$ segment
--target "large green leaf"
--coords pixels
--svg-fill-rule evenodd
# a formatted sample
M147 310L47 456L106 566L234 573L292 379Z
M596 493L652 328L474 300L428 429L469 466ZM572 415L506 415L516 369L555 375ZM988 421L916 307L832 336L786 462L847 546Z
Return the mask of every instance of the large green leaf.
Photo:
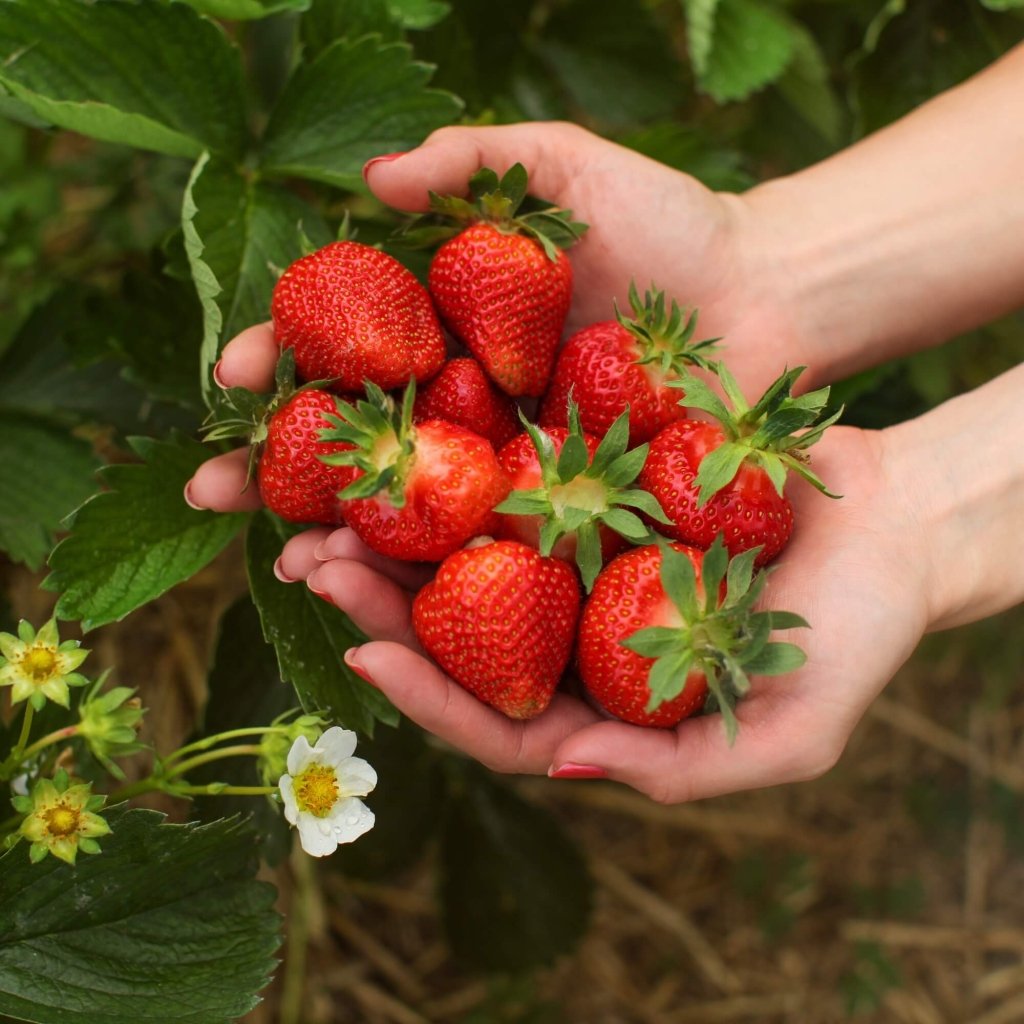
M0 0L0 82L39 116L56 125L99 138L178 156L195 156L205 148L237 156L245 142L245 111L240 56L220 28L183 4L103 0L85 4L77 0Z
M548 963L571 950L585 932L591 905L591 881L582 856L553 816L526 802L476 766L467 766L461 785L451 796L442 842L441 891L444 922L451 947L460 958L479 969L494 971L517 971Z
M557 6L550 20L531 42L530 50L539 56L553 79L560 84L570 102L570 112L581 108L589 119L600 125L628 127L669 116L679 107L683 98L683 85L678 62L674 59L663 26L658 24L647 5L636 0L573 0Z
M699 87L720 103L742 100L780 77L792 59L795 44L792 21L774 7L751 0L721 0L713 9L713 27L709 48L704 37L698 37L700 48L696 55L692 55Z
M39 568L52 548L57 530L63 519L96 491L94 474L99 464L89 444L72 436L67 430L19 415L0 411L0 463L4 468L0 483L0 549L15 561L22 562L34 570Z
M274 576L273 567L283 544L295 532L269 513L261 513L255 517L248 532L247 557L251 593L259 611L265 636L276 650L281 677L293 684L303 708L308 711L322 711L336 723L372 735L376 719L394 726L399 718L398 713L380 692L352 672L342 661L345 650L366 640L343 613L312 593L303 584L283 584Z
M278 915L273 911L274 888L254 880L258 862L253 833L235 821L219 821L207 826L162 824L156 812L114 810L107 817L114 831L101 841L101 854L80 856L74 868L51 858L33 866L23 845L0 857L0 1013L43 1024L218 1024L239 1018L253 1007L274 966L273 953L280 943Z
M203 308L204 335L201 353L201 382L208 397L212 392L210 372L224 343L241 330L269 318L271 296L280 272L303 254L303 236L319 246L332 239L320 215L300 198L273 184L257 181L204 154L195 166L183 202L184 240L194 282Z
M343 38L355 39L368 34L374 33L389 41L396 41L402 36L401 27L392 16L388 0L313 0L309 10L301 17L300 31L306 62L312 61L337 40Z
M450 93L426 87L434 69L429 65L413 60L410 48L402 43L385 43L372 35L355 41L340 38L311 63L298 67L273 112L266 131L262 159L264 174L303 177L348 189L360 186L362 167L370 157L411 148L433 130L452 121L461 111L461 103Z
M211 452L197 441L178 436L164 442L135 437L131 443L143 462L111 465L102 470L102 480L108 489L89 500L74 516L71 534L58 544L50 559L51 573L43 586L61 593L56 609L58 618L80 620L84 630L120 619L203 568L232 540L246 518L241 514L220 514L192 509L183 500L183 487Z
M211 17L229 20L259 19L283 11L305 11L309 9L312 0L178 0Z

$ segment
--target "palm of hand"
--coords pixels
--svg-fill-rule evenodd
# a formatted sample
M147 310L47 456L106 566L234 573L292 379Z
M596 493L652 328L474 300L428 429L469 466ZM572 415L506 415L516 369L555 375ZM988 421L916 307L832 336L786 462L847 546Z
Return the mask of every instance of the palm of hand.
M815 468L845 498L833 502L801 483L792 490L798 530L773 572L763 603L804 614L813 628L797 638L808 654L808 664L790 676L755 680L750 696L737 708L741 734L730 749L717 715L691 719L670 730L650 730L608 720L578 698L562 693L539 719L514 723L463 691L419 651L409 621L414 578L408 569L366 553L348 531L337 531L320 551L338 556L321 563L309 561L309 539L296 538L284 556L294 566L318 564L309 584L347 611L374 641L358 650L357 663L404 713L421 726L498 771L542 773L567 762L597 766L657 800L673 802L813 777L831 767L864 710L915 646L925 628L926 612L920 605L920 559L895 540L907 532L895 528L900 509L890 506L896 487L886 478L885 435L840 427L815 448Z

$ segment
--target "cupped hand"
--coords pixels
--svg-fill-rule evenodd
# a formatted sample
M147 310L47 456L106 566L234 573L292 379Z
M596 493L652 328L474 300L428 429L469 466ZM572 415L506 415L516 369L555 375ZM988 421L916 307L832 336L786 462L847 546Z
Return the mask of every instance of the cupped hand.
M482 703L444 675L420 650L410 627L411 602L418 579L375 557L347 530L335 531L313 544L298 537L282 553L281 567L348 614L373 640L347 653L348 664L381 689L402 713L432 733L497 771L608 778L625 783L659 802L672 803L817 777L835 763L862 714L918 643L928 623L926 564L903 485L890 468L885 434L838 428L815 448L815 469L846 497L836 502L799 483L792 488L797 524L793 540L773 569L761 604L802 614L813 628L786 634L807 651L807 665L787 676L755 679L749 696L738 705L739 735L731 747L718 714L689 719L670 730L648 729L608 719L579 698L561 693L542 715L528 722L511 721Z

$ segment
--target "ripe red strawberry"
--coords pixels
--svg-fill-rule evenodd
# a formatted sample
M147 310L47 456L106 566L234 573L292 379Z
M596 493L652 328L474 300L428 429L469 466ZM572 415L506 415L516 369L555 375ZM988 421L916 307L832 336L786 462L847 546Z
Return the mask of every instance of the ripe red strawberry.
M414 407L414 423L430 419L442 419L464 426L490 441L496 451L520 432L520 425L515 404L510 398L497 390L476 360L463 357L448 360L437 375L418 393Z
M730 372L720 364L716 370L732 403L732 410L702 381L685 372L676 386L684 388L687 406L702 409L717 418L717 424L687 419L671 423L652 439L647 460L637 483L655 496L671 523L658 528L667 536L706 550L720 534L731 554L759 547L758 566L772 561L788 542L794 523L792 506L783 491L788 469L795 471L824 493L834 497L806 464L806 451L839 416L841 410L812 428L827 403L829 388L793 398L792 385L804 368L788 371L776 380L753 409L748 406ZM811 427L798 435L792 431Z
M583 430L601 437L619 415L628 408L630 416L630 443L636 445L649 440L668 423L686 417L679 393L666 387L667 382L677 380L687 364L710 367L706 355L717 339L694 342L696 310L685 317L674 300L666 312L664 292L647 292L642 303L634 285L630 286L629 299L633 313L632 320L616 311L617 319L591 324L572 335L558 355L553 376L538 413L541 426L565 426L567 402L570 396L578 403Z
M391 558L416 561L439 561L478 535L492 533L497 520L493 508L507 495L510 485L488 441L464 427L437 419L413 425L414 382L407 388L401 411L393 400L372 383L367 385L368 399L353 405L342 401L334 428L324 434L324 439L346 442L352 448L326 460L356 468L353 481L340 495L345 521L370 548Z
M320 441L320 433L331 426L325 415L337 415L338 407L336 397L322 390L309 389L298 391L272 413L266 427L266 439L258 459L257 476L260 495L265 505L280 517L290 522L341 525L344 521L338 494L352 480L355 470L350 466L325 464L320 457L338 453L351 446L338 442Z
M621 414L601 441L583 432L575 404L570 404L570 429L551 428L545 432L524 420L526 431L503 447L497 456L512 485L512 494L496 509L501 517L497 535L525 542L541 553L576 562L588 592L602 564L624 547L624 538L635 543L648 541L650 532L631 506L659 521L666 519L652 497L645 490L629 489L644 463L647 445L626 452L629 429L628 413Z
M421 589L413 602L413 626L419 642L448 675L476 697L514 719L537 717L548 705L571 655L581 598L575 574L565 562L541 556L537 551L515 541L501 540L468 547L445 558L433 581Z
M753 575L754 552L748 551L729 562L720 540L706 554L676 542L632 548L612 561L599 576L581 615L577 659L581 679L590 696L611 714L636 725L670 727L703 708L710 692L722 717L731 743L737 729L733 703L749 689L749 676L779 674L797 669L804 661L803 651L791 644L767 641L771 630L808 625L801 617L785 612L753 612L753 605L763 590L766 574Z
M361 393L366 379L387 390L405 385L413 376L424 381L437 372L445 359L445 339L427 292L412 273L389 254L355 241L340 241L328 245L292 263L281 276L274 290L271 308L276 338L282 348L294 348L297 372L302 380L329 380L334 390Z
M455 219L462 229L436 251L429 270L428 287L447 329L465 344L502 391L514 396L540 396L546 389L571 300L573 271L565 253L558 246L576 241L585 226L572 222L570 212L548 208L516 216L526 196L527 173L518 163L499 180L494 172L484 168L470 180L473 203L456 197L431 196L433 212Z

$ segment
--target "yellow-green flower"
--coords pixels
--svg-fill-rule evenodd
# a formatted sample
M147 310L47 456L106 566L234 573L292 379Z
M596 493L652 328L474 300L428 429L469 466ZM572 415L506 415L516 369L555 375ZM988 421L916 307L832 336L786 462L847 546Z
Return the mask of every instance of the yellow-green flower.
M71 785L66 772L60 770L52 781L44 778L36 782L29 796L17 797L12 801L16 809L26 814L19 828L19 834L30 842L30 857L34 864L51 854L70 864L74 864L79 851L89 854L99 853L100 849L97 838L110 833L111 829L103 817L95 813L104 803L105 796L91 794L91 785L87 783Z
M0 686L12 686L11 701L15 703L28 699L34 709L40 712L48 699L66 708L69 706L69 685L84 685L89 680L75 671L88 655L89 651L81 649L78 640L60 641L55 619L51 618L37 632L25 619L18 623L18 636L0 631Z

